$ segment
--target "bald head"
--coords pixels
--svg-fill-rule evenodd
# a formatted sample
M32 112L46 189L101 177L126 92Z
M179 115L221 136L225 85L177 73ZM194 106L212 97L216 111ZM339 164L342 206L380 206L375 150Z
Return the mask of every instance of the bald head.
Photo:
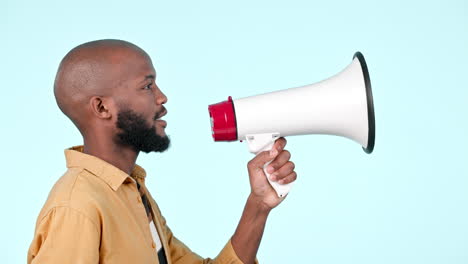
M125 73L133 66L132 63L135 59L145 59L149 60L149 56L139 47L126 41L108 39L89 42L78 46L73 49L64 57L59 66L54 85L54 92L57 103L62 112L71 119L81 132L86 128L86 123L90 116L88 105L91 98L95 96L106 98L114 96L117 88L124 84L127 77Z

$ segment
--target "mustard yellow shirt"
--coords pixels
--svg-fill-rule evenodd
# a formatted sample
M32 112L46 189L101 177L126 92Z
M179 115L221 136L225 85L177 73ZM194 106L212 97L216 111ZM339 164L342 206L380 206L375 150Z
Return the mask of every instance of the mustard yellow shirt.
M27 263L35 263L59 264L70 263L83 264L87 263L118 264L159 264L157 253L148 222L148 218L135 181L137 181L146 192L151 206L157 231L160 237L169 264L193 264L198 263L227 264L241 264L242 262L234 252L230 239L215 259L203 258L193 252L173 235L152 196L146 188L145 183L146 171L136 164L131 176L116 167L96 157L82 153L83 147L78 146L65 150L66 161L68 170L54 185L37 219L34 237L28 252Z

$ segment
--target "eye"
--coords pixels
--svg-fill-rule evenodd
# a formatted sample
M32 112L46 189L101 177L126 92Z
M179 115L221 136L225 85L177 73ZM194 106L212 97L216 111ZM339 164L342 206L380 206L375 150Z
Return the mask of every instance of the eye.
M146 90L152 90L152 83L150 83L148 84L143 88Z

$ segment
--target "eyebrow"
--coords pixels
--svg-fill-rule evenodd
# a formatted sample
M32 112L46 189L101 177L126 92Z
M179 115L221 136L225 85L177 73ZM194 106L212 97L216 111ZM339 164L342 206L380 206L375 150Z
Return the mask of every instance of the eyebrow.
M144 81L149 80L149 79L154 80L155 79L155 75L151 74L147 75L146 74Z
M149 74L145 76L143 80L140 81L140 84L142 84L148 81L149 80L154 81L156 77L156 75L154 74Z

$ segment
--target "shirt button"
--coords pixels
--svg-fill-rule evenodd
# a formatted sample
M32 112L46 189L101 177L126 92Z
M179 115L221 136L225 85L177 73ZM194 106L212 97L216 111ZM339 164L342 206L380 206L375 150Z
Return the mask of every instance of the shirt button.
M156 246L155 242L152 242L152 248L156 248Z
M142 201L142 200L140 196L139 195L137 199L140 204Z

